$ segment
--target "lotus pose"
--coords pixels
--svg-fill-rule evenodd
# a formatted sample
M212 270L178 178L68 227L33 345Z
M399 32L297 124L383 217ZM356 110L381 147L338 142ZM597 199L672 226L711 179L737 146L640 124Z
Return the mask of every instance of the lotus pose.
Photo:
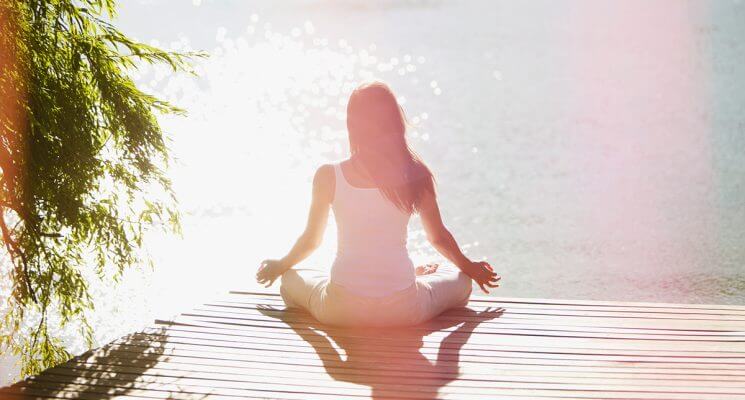
M321 166L315 173L311 206L306 229L283 259L262 261L256 276L258 282L269 286L281 276L280 292L286 306L307 309L319 322L340 326L392 326L413 325L430 319L451 308L466 306L471 293L473 280L485 292L498 286L499 277L488 263L471 261L462 253L452 235L442 222L434 188L434 177L426 165L410 148L405 137L406 118L388 85L376 82L363 85L353 92L347 105L347 123L351 157L339 163ZM427 265L415 268L407 252L407 226L412 213L419 213L428 241L456 267ZM308 256L320 245L326 227L330 208L334 213L338 230L337 254L329 273L318 270L293 267Z

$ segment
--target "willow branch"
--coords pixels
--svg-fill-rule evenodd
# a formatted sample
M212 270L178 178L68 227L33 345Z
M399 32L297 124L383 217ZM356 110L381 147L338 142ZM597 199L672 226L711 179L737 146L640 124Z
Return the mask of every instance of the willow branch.
M22 271L27 290L35 304L39 304L28 273L28 263L25 255L16 242L12 238L5 221L4 216L4 210L0 209L0 229L2 232L3 239L10 254L20 260L22 265Z

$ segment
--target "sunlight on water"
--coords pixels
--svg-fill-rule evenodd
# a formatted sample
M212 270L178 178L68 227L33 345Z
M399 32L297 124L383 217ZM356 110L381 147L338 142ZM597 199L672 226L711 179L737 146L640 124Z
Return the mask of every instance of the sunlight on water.
M542 11L517 7L511 13L480 5L445 8L410 2L416 12L458 13L474 20L472 40L453 43L446 19L439 19L443 30L425 35L401 22L357 32L344 23L359 17L377 27L375 9L340 9L331 21L311 8L307 18L303 10L246 13L243 24L215 24L212 57L195 65L200 78L170 75L166 69L143 70L137 80L190 112L188 118L163 118L164 127L173 134L173 150L178 159L171 172L186 218L184 240L154 236L151 245L157 267L148 286L161 298L151 306L156 313L179 310L183 302L249 284L259 260L283 255L304 225L312 175L317 165L346 156L345 103L353 86L375 77L392 83L414 126L408 136L439 176L444 216L469 255L492 259L506 276L503 294L512 295L679 301L726 301L719 288L729 279L738 286L739 237L730 222L741 218L741 208L716 199L740 164L716 164L729 151L715 140L718 134L727 143L740 143L734 132L711 125L733 114L708 102L715 81L707 80L708 69L734 62L732 58L713 58L708 68L705 50L724 40L704 31L706 11L693 3L672 7L639 3L608 13L602 6L547 7ZM416 221L410 231L410 246L416 263L441 260L427 245ZM307 263L325 269L334 255L335 231L332 218L324 245ZM556 25L564 14L578 17L570 29L564 31L528 20L526 13ZM165 45L175 50L191 50L189 35ZM388 17L405 20L407 6L390 6ZM529 32L523 40L503 38L502 32ZM497 29L476 22L495 18L502 20ZM596 38L578 45L577 38L585 35ZM717 281L711 289L698 282ZM705 109L715 116L708 123ZM535 48L529 55L521 45ZM505 19L523 12L523 18ZM591 275L595 283L581 281Z
M165 130L173 133L172 150L177 159L170 171L184 216L184 238L151 235L147 243L157 267L144 280L135 272L123 286L144 287L142 296L151 300L140 315L166 315L182 310L186 305L228 290L254 286L253 275L261 259L282 256L303 229L310 198L312 174L320 164L342 158L347 152L345 121L346 101L353 88L361 82L393 75L415 78L417 69L425 68L426 59L412 54L399 56L383 54L373 45L355 49L343 39L333 40L317 36L312 21L307 21L287 33L275 31L256 14L242 33L231 35L219 27L214 38L218 46L210 51L211 57L194 64L199 78L187 75L172 76L165 68L143 67L135 78L151 91L188 110L188 117L168 117L161 119ZM331 218L323 246L305 264L328 269L335 250L335 226ZM192 50L187 39L171 43L156 43L174 50ZM414 259L422 245L421 240L411 240ZM414 123L427 120L428 114L412 114ZM421 238L422 232L413 230L413 239ZM114 304L122 298L105 295Z

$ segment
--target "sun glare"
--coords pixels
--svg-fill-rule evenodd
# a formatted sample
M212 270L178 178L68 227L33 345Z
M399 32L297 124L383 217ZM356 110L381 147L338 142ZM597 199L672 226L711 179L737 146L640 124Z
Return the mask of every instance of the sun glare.
M193 292L185 287L199 288L200 295L208 296L223 291L236 280L225 280L226 276L238 277L242 285L249 285L253 271L263 257L284 251L290 237L301 232L309 199L312 174L318 165L344 157L348 148L345 121L346 102L353 88L360 82L386 78L390 75L407 78L410 85L418 85L417 70L426 66L424 57L410 54L401 56L382 54L373 44L357 49L343 39L333 40L317 35L311 20L286 31L275 31L255 13L243 31L232 33L221 27L216 32L217 47L210 50L210 57L195 64L198 79L188 75L169 75L167 69L143 67L136 77L149 90L188 110L188 117L163 117L164 130L173 133L172 149L177 159L170 172L184 213L184 239L153 234L150 243L157 266L151 290L167 294L168 304L159 307L174 311L185 301L194 301ZM331 219L324 245L305 264L327 268L335 250L335 228ZM187 38L165 45L174 50L192 50ZM414 114L415 121L420 123L427 119L426 113ZM179 286L172 285L172 276L179 276Z

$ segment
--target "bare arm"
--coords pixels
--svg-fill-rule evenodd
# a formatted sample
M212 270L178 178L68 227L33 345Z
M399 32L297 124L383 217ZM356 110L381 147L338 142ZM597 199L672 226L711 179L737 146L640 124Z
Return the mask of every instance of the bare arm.
M305 259L320 246L326 228L335 185L333 171L333 167L329 165L324 165L317 170L314 177L312 199L309 213L305 229L286 256L278 260L264 260L257 273L257 280L260 284L264 284L268 287L280 276L295 265Z
M284 264L290 268L306 258L320 246L327 224L329 213L331 203L333 199L333 171L329 165L324 165L318 169L314 177L313 185L312 200L305 230L296 241L294 245L287 255L280 260Z
M474 262L469 259L463 254L453 236L443 223L440 212L435 193L428 191L421 200L419 211L424 229L428 240L438 252L444 256L475 281L485 293L488 293L487 287L493 288L498 287L497 283L500 278L493 270L489 264L485 262Z

